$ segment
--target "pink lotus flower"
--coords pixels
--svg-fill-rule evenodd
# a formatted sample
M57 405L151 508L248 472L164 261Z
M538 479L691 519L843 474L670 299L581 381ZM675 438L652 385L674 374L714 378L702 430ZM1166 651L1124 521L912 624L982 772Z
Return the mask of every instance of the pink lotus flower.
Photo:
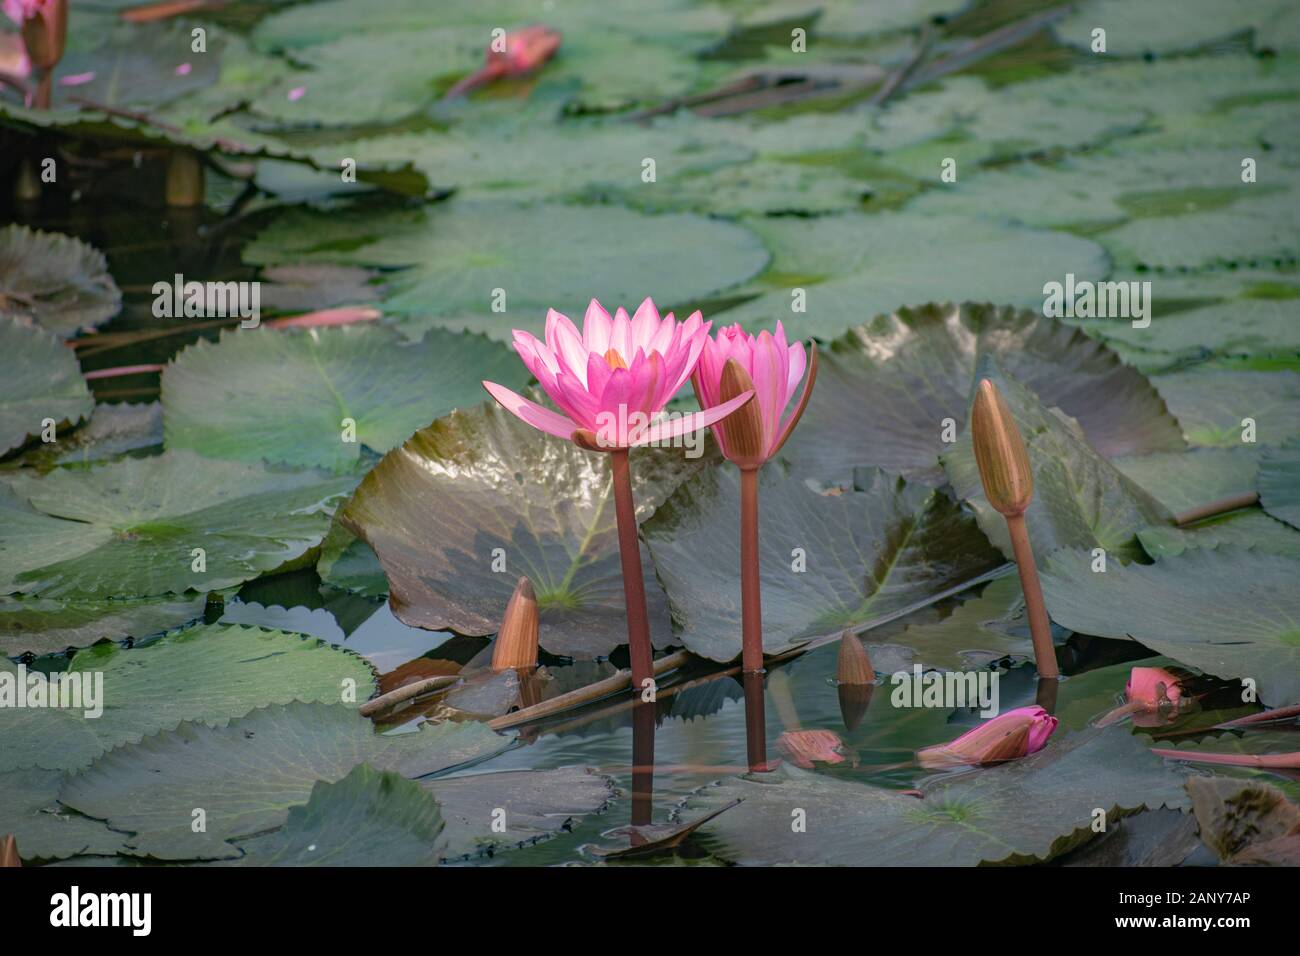
M487 50L485 65L456 83L446 94L447 99L455 98L499 78L525 75L537 69L553 56L561 42L561 33L551 28L540 25L532 25L506 34L504 38L504 50L498 49L496 40Z
M804 374L808 363L802 343L787 344L782 324L778 320L775 336L765 330L755 337L744 331L738 324L719 330L715 338L707 341L692 381L701 407L708 408L722 403L737 388L753 388L756 399L746 410L713 427L714 436L726 457L742 467L756 467L775 455L793 431L810 397L816 374L816 351L812 350L812 369L806 380L799 404L783 425L781 419ZM734 360L736 366L728 373L728 363Z
M680 324L671 313L662 318L648 297L631 317L620 307L613 318L594 299L588 307L581 334L567 317L551 309L547 316L544 344L525 330L514 330L514 348L549 397L565 414L560 414L531 401L498 384L484 381L484 387L501 405L527 423L550 434L569 439L580 429L593 432L604 449L663 443L715 423L743 405L754 394L751 390L715 407L669 420L651 421L691 375L708 338L710 323L703 322L698 310Z
M1131 702L1155 709L1161 706L1164 700L1176 705L1182 696L1181 679L1169 670L1153 667L1133 667L1125 691L1127 699Z
M922 749L917 754L918 764L927 769L944 769L1001 762L1026 756L1042 749L1058 725L1058 720L1040 706L1026 706L1002 713L950 742Z

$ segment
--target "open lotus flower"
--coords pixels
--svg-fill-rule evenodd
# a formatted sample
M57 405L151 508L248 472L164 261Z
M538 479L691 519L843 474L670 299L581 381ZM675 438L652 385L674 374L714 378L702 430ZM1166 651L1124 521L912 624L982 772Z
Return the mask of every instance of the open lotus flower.
M1041 750L1058 725L1058 720L1040 706L1026 706L1002 713L950 742L922 749L917 754L918 764L927 769L945 769L1002 762L1023 757Z
M495 43L488 48L485 65L457 83L445 94L448 99L456 97L496 79L504 77L525 75L537 69L553 56L561 42L561 34L554 29L541 25L532 25L506 34L504 38L504 50L497 49Z
M651 421L691 375L708 338L709 326L697 311L680 324L671 313L661 318L653 302L647 297L631 317L620 307L612 318L595 299L588 305L581 334L567 317L551 309L547 316L544 343L526 331L514 330L514 347L548 396L565 414L558 414L495 383L482 383L499 403L528 424L567 440L580 430L592 432L603 450L666 443L719 421L748 401L753 392L749 390L714 408L659 422Z
M725 422L713 426L714 435L724 455L741 467L756 467L774 456L792 433L807 405L816 377L816 349L811 347L811 367L798 404L782 425L783 413L797 389L809 364L802 343L788 344L782 324L778 320L775 335L764 330L757 336L751 336L737 324L719 330L715 338L706 342L692 381L701 407L708 408L722 404L745 391L754 390L755 401Z

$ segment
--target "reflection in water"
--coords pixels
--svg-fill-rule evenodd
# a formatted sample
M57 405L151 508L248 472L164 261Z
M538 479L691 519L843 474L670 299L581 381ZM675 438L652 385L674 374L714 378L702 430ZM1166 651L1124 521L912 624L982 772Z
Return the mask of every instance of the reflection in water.
M766 736L764 694L764 681L765 671L745 672L742 676L745 704L745 724L748 768L753 772L762 772L768 769L766 750Z
M650 702L638 702L634 708L632 718L633 729L632 752L632 797L631 822L634 827L650 825L653 821L653 791L656 719L655 704ZM634 833L633 838L635 844L637 839Z

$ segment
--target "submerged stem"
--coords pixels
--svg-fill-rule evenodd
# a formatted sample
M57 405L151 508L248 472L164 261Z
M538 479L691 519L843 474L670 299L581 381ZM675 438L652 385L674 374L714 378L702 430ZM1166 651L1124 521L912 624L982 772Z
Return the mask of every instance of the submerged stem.
M619 543L625 598L633 687L640 691L648 680L653 681L652 649L650 640L647 607L627 449L622 448L611 451L611 459Z

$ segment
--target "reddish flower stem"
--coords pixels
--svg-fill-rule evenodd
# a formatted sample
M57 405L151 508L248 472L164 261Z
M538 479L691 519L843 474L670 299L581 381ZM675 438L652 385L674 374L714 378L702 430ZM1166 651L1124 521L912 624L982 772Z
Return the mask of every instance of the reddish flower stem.
M762 622L760 581L758 495L758 468L742 468L740 472L741 504L741 583L742 605L742 669L744 673L761 672L763 668Z
M742 672L742 685L744 690L746 725L747 753L747 763L751 772L766 772L769 768L766 753L764 691L764 676L761 671Z
M628 456L628 449L613 449L610 455L612 465L617 524L625 598L633 689L640 693L647 679L653 681L653 655L649 632L648 614Z
M631 824L635 826L647 826L653 822L653 789L656 721L654 703L639 702L634 706L633 719L633 749Z
M1039 678L1059 679L1059 669L1051 636L1050 623L1046 608L1023 513L1005 516L1007 523L1024 596Z

